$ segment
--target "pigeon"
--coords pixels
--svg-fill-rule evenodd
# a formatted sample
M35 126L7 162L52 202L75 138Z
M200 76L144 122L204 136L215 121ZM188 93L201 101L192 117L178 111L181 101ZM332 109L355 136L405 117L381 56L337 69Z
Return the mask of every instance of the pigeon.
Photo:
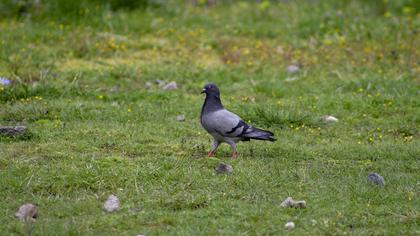
M206 84L202 91L206 96L201 112L201 123L204 129L214 138L211 150L208 154L209 157L214 156L219 145L224 142L230 145L233 151L232 156L233 158L237 158L237 147L236 143L240 141L249 141L253 139L259 140L276 141L273 133L269 131L253 127L245 122L237 115L225 109L221 101L219 88L214 84Z

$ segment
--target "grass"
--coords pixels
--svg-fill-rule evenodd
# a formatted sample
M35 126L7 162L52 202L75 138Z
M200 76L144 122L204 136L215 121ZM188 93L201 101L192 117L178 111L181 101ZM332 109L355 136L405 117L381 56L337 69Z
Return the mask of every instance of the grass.
M161 7L140 9L131 11L83 8L78 16L59 18L47 15L3 18L0 22L0 76L11 79L14 85L0 87L0 125L27 125L31 134L21 138L0 137L1 235L27 235L30 230L13 216L21 204L31 202L39 206L40 215L31 232L36 235L286 235L415 235L420 233L419 169L420 165L420 88L419 13L414 1L366 3L362 1L329 1L241 2L212 6L192 6L171 1ZM223 145L215 158L205 158L212 141L199 124L199 114L204 98L198 94L206 82L216 82L221 89L224 105L254 125L274 132L279 140L275 143L253 142L239 144L239 159L231 160L229 146ZM112 192L120 198L123 209L111 215L102 211L102 204ZM307 209L281 209L279 205L287 196L308 201ZM157 80L177 81L179 89L165 92L156 85L148 89L145 83ZM367 174L377 172L385 178L386 186L382 188L367 184ZM234 169L233 175L217 175L213 169L220 162L231 164ZM339 123L325 124L319 119L325 115L335 115ZM294 75L287 74L287 66L299 63L302 69ZM296 223L295 230L288 232L283 226L289 219ZM176 121L176 115L186 115L186 122Z

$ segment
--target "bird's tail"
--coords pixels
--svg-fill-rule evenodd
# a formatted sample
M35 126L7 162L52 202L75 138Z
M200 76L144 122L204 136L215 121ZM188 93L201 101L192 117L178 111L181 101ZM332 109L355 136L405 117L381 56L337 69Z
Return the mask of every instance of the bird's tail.
M257 128L251 127L251 132L247 132L247 133L243 135L243 137L252 139L261 140L265 140L273 142L276 141L276 138L274 138L274 133L270 132L271 131L264 130Z

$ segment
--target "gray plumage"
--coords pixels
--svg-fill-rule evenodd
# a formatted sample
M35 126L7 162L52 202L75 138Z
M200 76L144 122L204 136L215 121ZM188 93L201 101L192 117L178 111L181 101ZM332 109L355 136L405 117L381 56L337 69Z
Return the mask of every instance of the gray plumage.
M206 93L206 97L201 112L201 123L203 127L208 133L212 135L214 139L212 148L208 156L212 156L220 144L220 143L225 142L231 146L233 150L233 156L236 157L236 143L240 141L249 141L252 139L260 140L275 141L274 134L271 132L253 127L244 122L240 117L224 108L221 102L219 88L214 84L208 84L203 88L203 93Z

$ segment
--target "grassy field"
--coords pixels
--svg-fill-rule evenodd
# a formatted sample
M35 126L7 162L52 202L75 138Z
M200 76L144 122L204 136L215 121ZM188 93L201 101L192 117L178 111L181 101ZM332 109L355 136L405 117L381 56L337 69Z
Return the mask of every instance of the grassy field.
M164 5L134 10L111 10L97 6L87 6L67 15L36 13L0 19L0 76L12 80L12 86L0 86L0 125L26 125L31 133L19 138L0 137L0 235L184 235L420 235L420 33L419 5L412 1L326 1L234 2L209 7L202 4L198 6L172 1ZM239 159L231 160L229 147L224 144L214 158L205 158L211 146L211 137L200 127L199 116L204 97L199 94L206 82L219 84L224 105L255 126L272 130L279 140L274 143L252 141L238 144ZM13 217L19 206L30 201L39 207L40 214L32 229ZM101 209L109 194L119 196L122 210L109 214ZM307 209L283 209L278 205L289 196L307 201ZM385 178L386 184L383 188L367 183L367 174L377 172ZM217 175L213 169L221 162L232 165L235 171L229 175ZM176 81L179 89L166 91L156 84L155 80ZM326 124L320 118L331 114L340 120L336 123ZM294 221L297 228L288 232L283 226L288 221ZM301 65L299 72L292 74L287 71L289 65ZM186 122L176 121L177 115L185 115Z

